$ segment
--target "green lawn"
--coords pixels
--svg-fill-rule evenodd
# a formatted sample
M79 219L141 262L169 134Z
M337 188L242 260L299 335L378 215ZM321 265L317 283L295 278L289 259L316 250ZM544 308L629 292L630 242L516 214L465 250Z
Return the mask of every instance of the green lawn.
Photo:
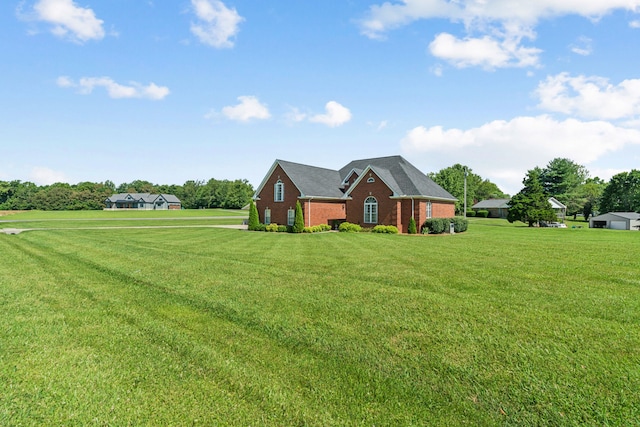
M418 425L636 425L640 423L640 233L589 229L533 229L495 220L472 219L467 233L450 236L423 236L329 233L315 234L257 233L222 229L76 230L35 231L16 235L0 235L0 425Z
M240 224L243 220L248 218L248 211L216 209L204 209L200 210L180 210L118 211L111 210L99 211L28 211L4 216L0 216L0 228L41 229L104 227L183 226L189 227L205 225L217 225Z

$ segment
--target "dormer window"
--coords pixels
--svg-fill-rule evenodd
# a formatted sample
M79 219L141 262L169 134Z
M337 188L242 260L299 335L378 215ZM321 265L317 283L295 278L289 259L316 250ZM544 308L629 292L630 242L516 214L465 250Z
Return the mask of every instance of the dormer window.
M274 201L277 202L283 202L284 200L284 183L280 180L278 180L274 186Z

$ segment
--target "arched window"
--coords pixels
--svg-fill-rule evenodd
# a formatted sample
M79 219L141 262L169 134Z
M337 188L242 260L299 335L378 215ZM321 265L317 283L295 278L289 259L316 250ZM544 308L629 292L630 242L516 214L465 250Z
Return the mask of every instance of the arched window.
M378 202L374 197L370 196L365 200L364 205L364 223L377 224L378 220Z
M282 181L278 180L274 186L274 201L277 202L283 202L284 200L284 185Z

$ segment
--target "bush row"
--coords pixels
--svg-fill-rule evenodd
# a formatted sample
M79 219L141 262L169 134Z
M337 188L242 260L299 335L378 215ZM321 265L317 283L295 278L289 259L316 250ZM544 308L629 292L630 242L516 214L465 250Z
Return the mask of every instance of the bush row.
M468 227L468 220L463 217L455 217L451 218L433 218L426 220L422 227L422 234L439 234L444 233L449 231L451 222L454 224L454 232L458 233L465 232Z
M377 225L371 230L374 234L375 233L398 234L399 232L398 228L396 226L390 225Z
M259 223L250 228L250 231L277 232L285 232L294 233L294 227L272 223L267 225ZM322 224L316 226L308 227L304 227L303 230L304 233L313 233L329 231L332 229L328 224Z
M313 233L329 231L331 230L331 226L327 224L322 224L318 225L309 227L304 227L303 230L304 233Z
M362 231L362 227L360 225L347 222L344 222L339 225L339 231L342 232L360 232Z

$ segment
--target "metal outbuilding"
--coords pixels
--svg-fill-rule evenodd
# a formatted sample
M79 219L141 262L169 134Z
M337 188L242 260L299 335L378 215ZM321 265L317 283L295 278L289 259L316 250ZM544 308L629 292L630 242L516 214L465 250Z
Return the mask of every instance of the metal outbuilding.
M602 228L622 230L640 230L640 213L630 212L610 212L605 214L599 215L590 219L590 228Z

